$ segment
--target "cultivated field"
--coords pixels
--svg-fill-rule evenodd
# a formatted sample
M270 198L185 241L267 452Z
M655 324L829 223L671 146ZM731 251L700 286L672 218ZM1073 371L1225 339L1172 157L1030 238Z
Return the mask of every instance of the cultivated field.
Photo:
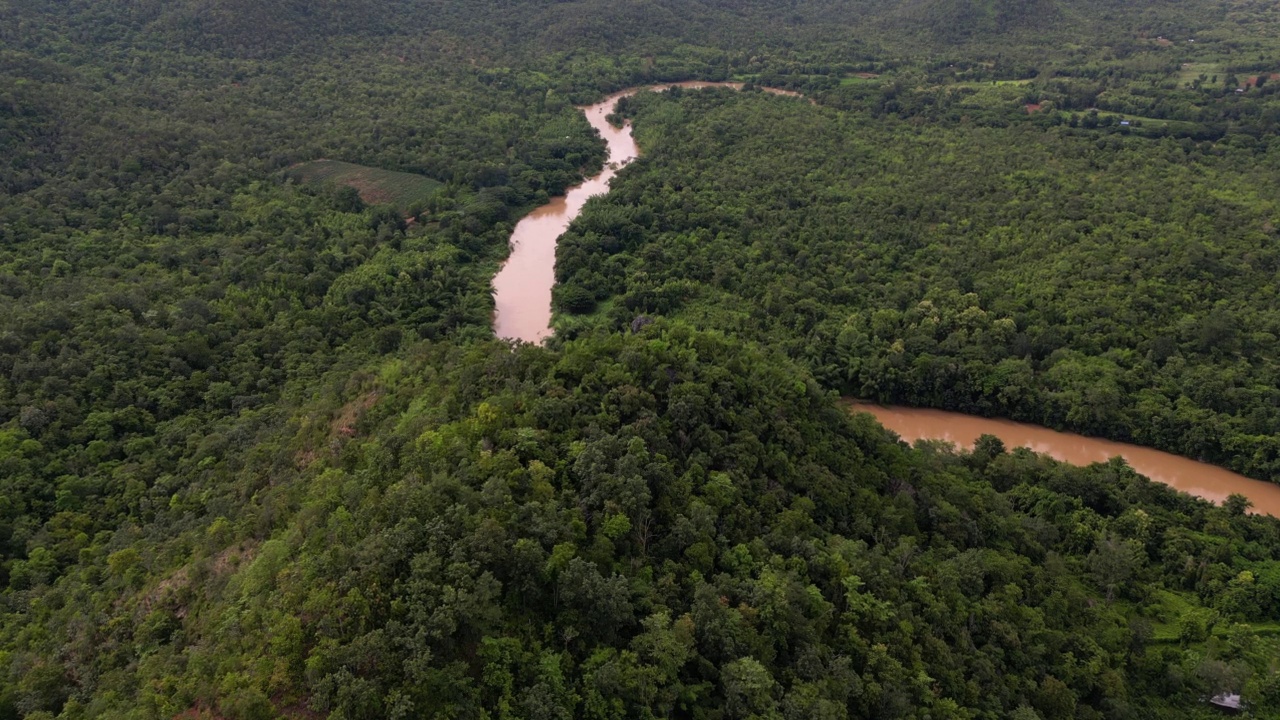
M1189 85L1203 74L1205 78L1205 82L1209 82L1213 76L1218 76L1220 81L1225 80L1222 64L1211 62L1184 62L1177 74L1177 80L1180 87Z
M349 186L357 190L362 200L368 204L388 204L405 209L433 195L442 184L434 179L414 174L387 170L333 160L318 160L297 165L288 170L288 174L302 182L310 184L322 184L329 183Z

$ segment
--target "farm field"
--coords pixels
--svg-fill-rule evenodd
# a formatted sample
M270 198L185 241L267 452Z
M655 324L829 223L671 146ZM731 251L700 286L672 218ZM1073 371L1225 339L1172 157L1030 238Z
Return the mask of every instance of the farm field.
M317 160L292 167L286 173L305 184L337 184L354 188L366 204L385 204L406 208L425 200L435 193L442 185L439 181L416 174L387 170L334 160Z
M1013 79L1011 80L968 81L949 83L947 87L954 87L980 89L994 87L1017 87L1026 86L1032 83L1032 79Z
M880 75L875 73L865 72L861 72L840 78L840 85L844 86L864 83L872 81L876 81L880 79Z
M1188 86L1203 74L1207 81L1216 75L1220 76L1223 72L1223 67L1221 64L1212 62L1188 62L1182 64L1176 76L1179 87Z

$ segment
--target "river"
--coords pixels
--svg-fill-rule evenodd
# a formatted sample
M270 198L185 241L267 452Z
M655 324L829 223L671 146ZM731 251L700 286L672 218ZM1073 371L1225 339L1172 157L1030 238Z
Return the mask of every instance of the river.
M885 426L910 442L923 438L947 440L967 449L980 434L997 435L1010 448L1024 446L1072 464L1085 465L1121 455L1137 472L1182 491L1219 503L1232 493L1241 493L1251 500L1256 511L1280 517L1280 485L1250 479L1221 468L1152 449L1073 434L1005 420L995 420L935 410L890 407L853 403L850 408L871 413ZM664 90L676 86L692 89L711 87L743 88L741 83L685 82L630 89L613 94L596 104L580 108L608 145L608 158L602 171L526 216L516 225L510 241L513 252L493 280L496 336L539 344L551 335L551 303L556 243L590 198L608 192L610 179L640 154L628 123L616 128L606 120L620 99L644 90ZM777 95L800 96L792 91L764 88Z
M1222 468L1149 448L1052 430L1042 427L1005 420L984 418L937 410L875 405L851 401L849 409L870 413L883 425L909 442L924 438L948 441L969 450L978 436L988 434L999 437L1008 448L1024 447L1074 465L1086 465L1120 456L1138 473L1187 493L1219 503L1235 492L1251 499L1254 511L1280 517L1280 485L1248 478Z
M608 191L610 181L620 169L640 155L628 122L619 129L606 120L620 99L644 90L664 90L674 87L693 89L716 87L744 88L742 83L689 81L629 89L613 94L598 103L581 108L590 124L606 141L609 156L602 172L531 212L516 225L510 240L512 252L493 280L495 307L494 330L497 337L539 343L551 335L551 293L554 282L555 249L558 239L580 213L587 200ZM772 88L761 88L771 94L800 97L800 93Z

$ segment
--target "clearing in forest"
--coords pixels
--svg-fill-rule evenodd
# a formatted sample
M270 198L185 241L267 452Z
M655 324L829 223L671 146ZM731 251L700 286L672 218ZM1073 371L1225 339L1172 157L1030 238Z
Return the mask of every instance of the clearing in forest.
M338 184L354 188L366 204L387 204L405 209L432 196L443 185L439 181L416 174L387 170L334 160L318 160L295 165L287 171L288 175L306 184Z
M1225 77L1221 64L1209 62L1188 62L1182 64L1177 74L1177 81L1180 87L1190 85L1194 80L1199 79L1203 74L1205 83L1211 82L1213 77L1217 74L1220 83Z
M841 78L840 85L850 85L878 79L880 75L876 73L866 72L856 72Z

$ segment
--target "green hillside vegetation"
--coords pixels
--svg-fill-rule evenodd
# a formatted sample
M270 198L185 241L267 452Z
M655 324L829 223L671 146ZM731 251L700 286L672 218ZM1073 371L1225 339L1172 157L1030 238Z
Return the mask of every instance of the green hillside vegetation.
M558 249L559 297L612 303L588 322L621 329L638 314L675 315L778 347L807 363L824 385L856 397L1004 416L1150 445L1215 462L1265 479L1280 478L1279 356L1280 304L1274 281L1280 265L1275 226L1280 207L1257 191L1277 172L1277 144L1240 136L1214 145L1148 139L1028 120L1004 129L968 122L925 124L893 118L876 120L759 94L701 93L641 94L625 101L647 154L617 180L610 196L588 208ZM581 324L565 317L560 326L570 333Z
M0 719L177 718L845 718L1074 720L1214 717L1204 697L1238 690L1258 719L1280 715L1280 519L1249 515L1239 496L1218 508L1143 479L1119 462L1072 469L985 437L971 454L927 441L912 449L838 403L841 394L1018 418L1153 445L1271 479L1280 474L1277 271L1280 80L1236 92L1249 77L1280 70L1276 7L1248 0L1115 3L1098 0L746 0L409 1L36 0L0 4ZM579 219L559 250L556 336L546 349L494 341L492 282L520 216L601 167L605 149L575 106L625 87L675 80L735 78L804 92L815 104L753 92L645 93L624 105L645 151ZM347 162L300 166L340 182L296 182L288 171L318 157ZM355 173L388 191L389 204L342 183Z
M1216 636L1216 626L1280 617L1280 522L1178 495L1116 463L1075 469L988 441L963 457L933 444L910 451L865 417L851 418L797 366L721 336L660 323L633 335L610 335L567 343L560 352L499 344L422 346L359 370L336 372L280 432L264 435L252 452L209 455L205 478L181 489L166 504L176 542L158 547L116 542L88 552L26 621L60 629L49 635L8 631L15 665L29 667L9 696L17 708L61 709L66 717L103 717L127 710L165 718L195 707L226 717L259 717L303 707L336 717L615 717L680 714L692 717L1102 717L1191 716L1200 696L1222 682L1240 682L1260 708L1280 700L1274 675L1260 674L1274 645L1244 624ZM90 610L118 620L94 626L74 622ZM1159 627L1179 626L1177 643L1160 643ZM194 523L201 509L217 518Z
M293 166L286 171L288 175L308 184L345 186L356 191L361 201L366 204L388 204L403 210L422 207L438 192L442 185L439 181L413 174L386 170L326 159L303 163Z

